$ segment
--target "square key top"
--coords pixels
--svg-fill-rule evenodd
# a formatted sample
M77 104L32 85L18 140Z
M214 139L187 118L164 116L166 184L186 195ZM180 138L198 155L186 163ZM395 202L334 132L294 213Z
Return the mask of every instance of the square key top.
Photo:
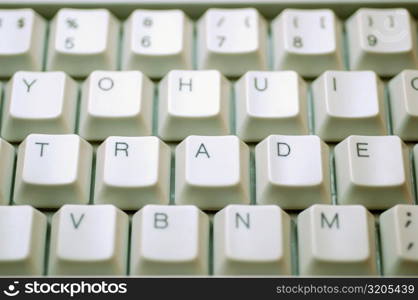
M118 21L108 10L102 9L71 9L65 8L58 11L51 24L51 28L46 69L51 70L59 70L64 71L71 76L84 77L94 70L114 70L117 66L117 55L119 31L119 25Z
M60 134L67 134L74 133L76 124L76 113L78 94L78 90L77 83L63 72L25 72L21 71L14 74L14 75L7 85L5 96L5 105L3 111L2 127L1 131L2 135L6 140L15 142L24 140L29 133Z
M366 276L377 275L376 256L376 244L374 220L373 215L362 206L358 205L313 205L298 215L297 219L299 259L299 274L303 276L317 275Z
M190 135L225 135L230 133L229 115L230 97L230 89L229 82L224 78L220 72L215 70L195 71L189 71L173 70L168 73L161 82L159 88L158 135L165 141L179 141Z
M243 74L248 70L263 70L267 69L267 26L263 17L253 8L227 9L216 9L210 8L206 12L197 23L198 38L197 41L197 63L199 69L216 69L226 76L239 76Z
M414 69L418 67L416 28L416 23L412 18L407 9L400 8L394 9L377 9L361 8L347 20L346 25L348 48L349 68L352 70L373 70L378 74L384 76L391 76L400 72L405 69Z
M241 141L235 136L189 136L177 146L176 152L175 197L175 204L190 204L195 205L202 209L216 210L220 209L229 204L249 204L250 200L249 189L249 147Z
M315 134L319 135L324 141L329 142L341 141L348 136L353 134L364 135L385 135L387 132L385 120L384 95L383 84L373 71L327 71L312 83L313 108L314 116L314 128Z
M17 71L23 70L32 71L41 71L43 65L44 47L46 36L46 23L44 19L31 9L0 9L0 77L8 77L13 75Z
M360 204L365 206L370 209L383 209L391 207L397 204L409 204L413 202L411 184L409 154L408 148L398 136L350 136L334 148L335 156L337 197L338 204Z
M274 69L281 70L293 70L297 72L301 75L310 77L317 76L327 70L343 70L342 39L342 32L340 22L332 10L328 9L305 10L299 9L285 9L281 14L272 21L272 33L273 59Z

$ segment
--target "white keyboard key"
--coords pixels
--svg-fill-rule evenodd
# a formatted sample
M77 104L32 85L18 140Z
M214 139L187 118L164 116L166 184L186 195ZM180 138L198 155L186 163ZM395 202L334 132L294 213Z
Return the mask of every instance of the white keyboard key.
M37 210L29 206L0 206L0 238L1 242L0 253L0 276L12 275L35 276L39 276L43 275L44 263L44 255L46 240L47 224L47 220L45 216Z
M44 47L46 36L46 23L44 19L31 9L0 9L0 66L0 77L8 77L17 71L21 70L36 71L42 70L43 62Z
M49 255L48 274L53 276L60 275L126 275L127 269L129 218L124 212L111 205L64 205L58 212L53 215L51 226L51 241Z
M306 208L313 204L318 203L331 204L331 196L329 162L329 147L316 136L295 136L271 135L256 146L255 151L256 175L256 200L258 204L276 204L285 209L301 209Z
M391 111L393 133L401 137L405 141L418 141L418 104L416 100L418 96L418 71L414 70L406 70L403 71L389 82L388 87L389 99Z
M132 222L130 271L130 275L208 275L209 269L209 220L208 216L194 206L181 206L147 205L133 216Z
M95 70L115 70L117 66L117 54L119 35L119 25L118 20L105 9L73 9L65 8L58 11L51 24L51 28L47 62L47 70L61 70L66 72L72 76L86 76L91 72Z
M370 209L383 209L388 208L400 203L407 204L413 202L411 183L409 160L409 150L399 137L395 136L350 136L335 147L334 151L336 174L337 201L341 204L361 204Z
M245 141L259 141L271 134L279 132L283 134L308 134L307 101L307 87L303 79L299 77L297 73L292 71L274 72L261 72L249 71L235 84L236 114L236 131L238 136Z
M111 204L125 210L131 210L138 209L147 204L168 204L170 191L170 163L171 155L169 146L168 146L156 137L109 137L98 147L96 158L95 187L94 203Z
M193 27L191 22L187 16L180 10L138 10L133 12L125 23L124 28L124 36L122 64L122 68L126 70L140 70L148 76L152 77L161 78L172 69L192 69L192 45Z
M4 140L0 138L0 205L8 205L10 201L10 197L11 193L12 183L14 167L15 153L14 147Z
M290 217L282 210L278 206L272 205L248 206L250 205L229 205L216 214L214 218L214 275L291 275L291 251L290 244L291 234Z
M375 236L373 215L368 212L363 206L357 205L346 206L340 205L314 205L299 214L297 219L299 259L299 273L301 276L316 275L352 275L362 275L364 276L371 275L377 276Z
M387 134L384 106L384 95L383 84L373 71L327 71L312 83L312 87L314 122L315 133L327 142L336 141L340 141L352 134L367 135L383 135Z
M92 155L92 146L78 136L73 134L65 135L56 135L30 134L19 147L18 152L14 190L14 203L19 204L28 204L42 208L58 208L65 204L84 204L89 202L91 174Z
M198 32L197 51L197 61L199 69L216 69L226 76L239 76L243 74L248 70L263 70L267 69L267 26L263 17L253 8L231 9L216 9L208 9L198 22L197 27Z
M294 9L285 9L280 15L273 20L271 26L272 34L273 56L273 63L274 69L285 70L294 70L303 76L314 77L329 69L334 70L340 70L344 68L343 64L342 47L342 31L340 22L331 9L312 9L308 10Z
M192 134L203 135L226 135L230 133L229 114L230 89L229 82L219 72L214 70L202 71L182 71L176 70L168 73L161 82L159 88L159 114L158 135L165 141L179 141Z
M418 206L414 205L396 205L396 206L388 210L380 215L380 234L382 254L383 270L383 274L387 276L412 275L418 275L418 238L417 234L418 228Z
M129 136L138 136L151 135L152 129L153 83L139 71L93 71L84 83L81 103L79 133L84 138L88 140L104 140L106 137L114 135Z
M175 200L176 204L190 204L197 205L199 208L213 210L221 209L228 204L250 204L249 185L249 148L235 136L189 136L176 147L175 196Z
M76 112L78 96L78 88L75 81L62 72L16 72L7 85L5 96L5 106L3 111L2 126L2 136L9 141L23 141L28 134L33 133L57 134L74 133L76 120Z
M346 21L346 27L349 59L349 68L352 70L372 70L383 76L391 76L396 74L405 69L414 69L418 67L416 28L416 24L410 15L407 9L400 8L390 9L377 9L361 8Z

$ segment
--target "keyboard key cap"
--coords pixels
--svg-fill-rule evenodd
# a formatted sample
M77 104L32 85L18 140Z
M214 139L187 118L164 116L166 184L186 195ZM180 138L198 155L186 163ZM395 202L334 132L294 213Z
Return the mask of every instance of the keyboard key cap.
M193 27L191 22L187 16L180 10L138 10L133 12L125 23L124 28L124 38L123 49L122 68L126 70L140 70L150 77L161 78L172 69L192 69L192 43Z
M237 135L245 141L259 141L271 134L279 132L283 134L308 134L307 105L307 87L305 82L294 71L272 72L261 72L249 71L236 83L235 87L236 103L236 127Z
M418 71L414 70L404 70L389 82L388 89L391 112L393 133L401 137L405 141L418 141L418 131L416 130L418 127L418 105L416 102L418 95Z
M0 66L0 77L8 77L17 71L21 70L36 71L42 70L43 60L44 45L46 37L46 23L44 19L31 9L0 9Z
M349 136L354 134L363 135L383 135L387 134L385 119L384 104L384 94L383 85L374 72L368 71L327 71L312 83L312 87L314 122L315 133L328 142L340 141Z
M290 222L290 217L282 210L278 206L270 205L265 206L229 205L216 214L214 218L214 275L291 275Z
M170 161L171 157L170 148L164 143L156 137L109 137L98 147L96 158L95 188L94 203L113 204L121 209L128 210L138 209L147 204L169 204L170 182Z
M374 217L364 207L359 205L345 206L341 205L337 206L333 205L314 205L299 214L297 220L298 228L299 272L301 276L316 275L342 275L346 276L361 275L377 275L376 258L375 234L374 229Z
M1 242L0 253L0 275L4 276L8 275L39 276L43 275L44 263L44 254L46 241L47 221L46 217L39 211L29 206L25 205L23 206L0 206L0 238Z
M65 205L52 217L51 232L51 242L50 246L48 274L53 276L62 275L126 275L127 269L128 238L129 222L128 216L122 211L111 205Z
M158 135L165 141L179 141L192 134L203 135L226 135L230 133L229 116L230 87L228 82L219 72L214 70L202 71L183 71L175 70L168 73L160 84L159 91L159 114Z
M138 136L151 135L152 129L153 83L139 71L125 71L121 72L113 71L93 71L84 83L81 104L79 133L83 138L93 141L99 141L113 135L130 136Z
M133 216L132 222L130 271L130 275L208 275L209 269L209 220L208 216L194 206L179 206L147 205Z
M331 204L331 196L329 162L329 147L316 136L295 136L271 135L256 146L255 151L256 173L256 200L258 204L276 204L285 209L304 209L315 203Z
M74 133L75 129L78 92L78 88L75 81L62 72L17 72L8 83L5 94L5 107L3 111L2 128L2 136L9 141L19 142L25 139L28 134L32 133L57 134Z
M92 156L92 147L85 141L76 135L56 135L30 134L19 147L18 154L14 191L14 204L29 204L41 208L58 208L65 204L85 204L89 202Z
M334 150L335 155L337 199L339 204L361 204L370 209L385 209L393 206L397 204L408 204L413 202L410 173L409 158L409 151L405 144L396 136L350 136L342 142L337 145Z
M8 143L4 140L0 138L0 205L7 205L10 203L13 174L14 169L15 151L13 146Z
M387 276L412 275L418 275L418 238L417 234L418 228L418 206L414 205L397 205L380 215L380 231L382 250L383 274Z
M117 56L119 29L119 25L118 20L105 9L73 9L65 8L59 10L51 24L50 38L48 51L47 70L61 70L66 72L70 75L80 77L86 76L91 72L95 70L115 70L117 66Z
M202 16L197 25L198 34L197 49L198 69L216 69L226 76L239 76L243 74L248 70L267 70L267 26L263 17L254 8L230 9L217 9L211 8Z
M396 74L405 69L414 69L418 67L416 28L416 24L407 10L402 8L388 9L377 9L361 8L348 19L346 23L347 39L348 42L349 66L351 70L372 70L383 76L391 76Z
M309 10L293 9L285 9L280 15L273 20L271 24L274 66L274 69L283 70L294 70L303 76L312 77L317 76L327 70L341 70L345 67L343 66L342 45L342 31L340 22L331 9L313 9Z
M235 136L189 136L176 147L175 196L175 200L176 204L190 204L197 205L200 209L216 210L220 209L229 204L250 204L249 187L249 148Z

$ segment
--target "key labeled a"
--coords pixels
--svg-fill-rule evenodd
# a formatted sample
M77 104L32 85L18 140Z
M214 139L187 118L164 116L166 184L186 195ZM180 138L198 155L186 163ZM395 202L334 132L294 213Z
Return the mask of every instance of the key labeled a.
M335 147L334 153L336 176L337 200L339 204L361 204L365 206L369 209L383 209L391 207L397 204L409 204L413 202L411 183L409 157L409 151L407 147L399 137L395 136L350 136Z
M76 113L78 93L77 83L63 72L22 72L15 73L11 80L7 84L5 94L5 106L3 110L2 127L1 131L2 135L6 140L15 142L24 140L29 133L60 134L67 134L74 133L76 120Z
M110 136L144 136L151 135L152 129L153 83L144 75L138 71L94 71L89 76L83 85L80 114L79 129L79 135L90 141L103 140Z
M414 69L418 67L418 60L416 30L416 23L406 8L380 9L360 8L347 20L346 25L349 67L352 70L372 70L383 76L392 76L400 72L405 69Z
M258 204L276 204L285 209L302 209L316 203L331 204L331 198L330 176L329 165L329 148L318 136L295 136L271 135L256 146L255 151L256 173L256 200Z
M352 134L364 135L385 135L387 131L385 119L384 96L384 88L383 84L373 71L327 71L312 83L313 110L314 116L314 132L327 142L340 141Z
M10 77L16 72L21 70L34 71L41 71L43 65L44 45L46 41L46 33L47 25L44 19L32 9L0 9L0 66L0 77Z
M377 275L374 223L373 215L362 206L358 205L352 205L348 206L340 205L313 205L298 215L297 219L299 259L299 274L303 276L318 275L324 275L328 276L333 275Z
M249 191L249 147L241 141L235 136L189 136L176 147L175 196L175 204L190 204L195 205L202 209L216 210L220 209L229 204L249 204L250 200Z
M397 205L386 211L380 215L380 235L382 250L383 274L389 276L393 276L418 275L418 238L417 234L418 226L418 206L414 205Z
M147 205L139 211L133 216L132 223L130 269L130 275L157 275L161 276L168 275L208 275L209 269L209 217L195 206L187 205Z
M71 134L67 135L55 135L31 134L19 145L15 180L13 200L15 204L27 204L41 208L58 208L65 204L87 204L89 200L90 194L91 174L93 151L91 145L76 135Z
M190 135L225 135L230 133L229 115L230 97L230 89L229 82L224 78L220 72L215 70L195 71L189 71L173 70L166 75L161 82L159 88L158 135L165 141L179 141Z
M252 8L228 9L220 9L210 8L206 12L197 23L198 38L197 43L197 59L198 69L216 69L226 76L239 76L243 74L248 70L267 70L267 27L266 22L256 9Z
M312 77L317 76L327 70L340 70L344 69L343 65L342 42L342 30L340 22L332 10L328 9L285 9L272 22L271 26L272 34L273 56L273 63L274 69L281 70L294 70L303 76Z
M170 148L163 142L156 137L109 137L97 148L96 163L94 203L112 204L122 209L129 210L138 209L147 204L169 204L170 174L170 161L171 157Z
M255 206L243 205L229 205L216 214L214 218L214 275L291 275L290 222L290 217L282 210L278 206L272 205L259 205Z
M303 79L299 77L297 73L293 71L261 72L256 71L249 71L235 83L236 131L238 136L245 141L259 141L271 134L278 132L285 134L308 134L307 101L307 86Z
M71 76L83 77L95 70L115 70L117 66L117 58L119 30L119 22L107 9L76 9L64 8L59 10L53 19L50 28L48 51L48 55L46 63L47 70L59 70L64 71Z
M127 269L128 238L129 224L128 216L122 211L111 205L64 205L53 215L51 226L51 236L48 269L48 274L53 276L62 275L120 275L126 275Z

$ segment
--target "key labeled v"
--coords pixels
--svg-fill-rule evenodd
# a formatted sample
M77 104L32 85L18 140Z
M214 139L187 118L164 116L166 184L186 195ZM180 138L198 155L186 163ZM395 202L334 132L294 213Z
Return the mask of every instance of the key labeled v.
M80 215L77 219L76 221L76 218L73 213L70 213L70 218L71 216L72 223L75 229L79 229L78 228L80 225L83 219L85 214L84 213Z

